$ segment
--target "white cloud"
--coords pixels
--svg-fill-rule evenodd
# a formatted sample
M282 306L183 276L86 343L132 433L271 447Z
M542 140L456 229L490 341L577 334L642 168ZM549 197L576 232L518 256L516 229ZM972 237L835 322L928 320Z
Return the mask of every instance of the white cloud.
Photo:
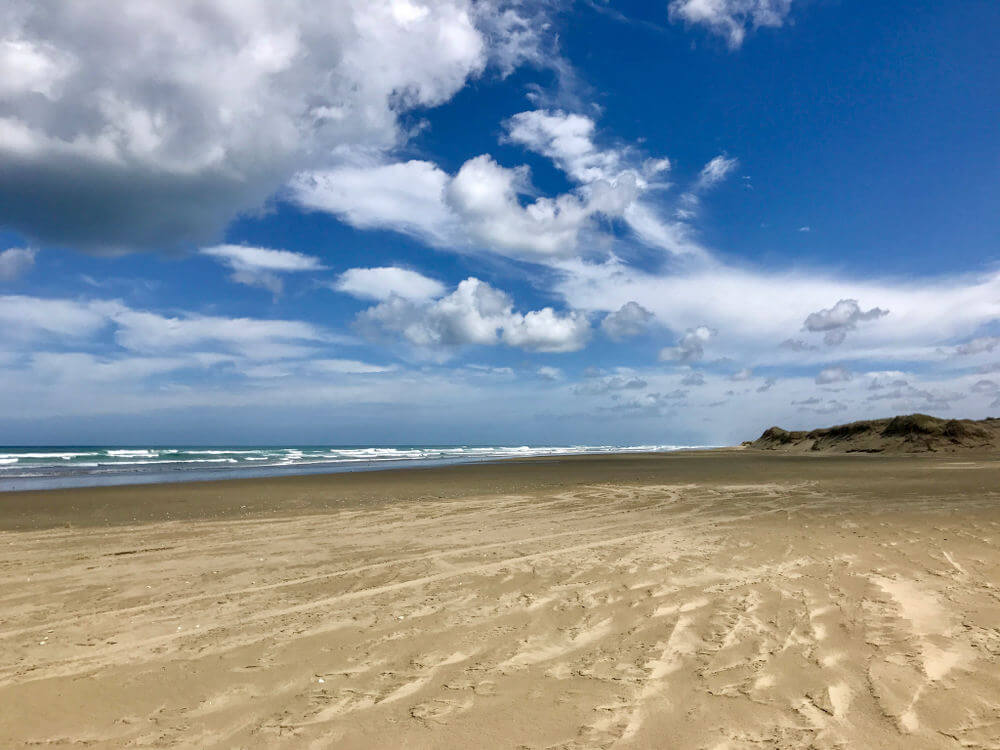
M388 229L415 236L437 247L464 252L485 251L543 263L555 258L602 252L615 238L599 226L596 218L623 220L643 243L680 255L703 255L685 223L665 220L643 194L666 187L659 179L671 167L668 158L641 158L633 148L599 148L593 141L595 125L591 117L554 110L537 110L519 113L506 122L508 140L548 157L578 185L573 190L553 197L538 196L531 184L527 166L503 167L486 153L467 160L453 177L427 160L389 163L371 161L297 174L289 186L288 196L303 208L327 212L360 229Z
M318 373L364 375L388 373L397 370L394 365L378 365L355 360L343 359L315 359L309 361L307 366L310 371Z
M652 313L633 301L629 301L616 311L605 316L601 324L601 328L611 339L618 340L638 336L646 332L650 323L654 318Z
M331 213L352 226L363 229L388 229L416 236L437 246L461 241L460 228L445 200L445 189L450 179L446 173L431 162L412 160L406 162L341 166L327 170L304 172L295 176L289 184L289 196L303 208Z
M595 122L590 118L582 115L560 111L536 110L516 114L505 123L508 139L550 159L565 173L579 183L589 183L613 178L621 169L621 154L613 150L598 150L593 141ZM669 170L669 160L659 164L659 171Z
M831 346L838 345L844 341L848 332L854 330L859 322L872 321L888 315L890 311L875 307L866 311L862 311L856 299L841 299L832 308L824 309L809 314L804 321L803 330L814 332L825 332L824 343Z
M618 216L626 209L636 192L630 176L613 183L601 183L584 196L569 192L552 198L540 197L523 206L519 196L533 193L528 167L505 168L485 154L467 160L453 178L431 163L417 161L361 167L344 167L321 172L301 173L290 185L290 197L305 208L330 212L348 224L363 229L382 228L413 235L433 245L464 253L483 250L511 257L536 260L573 255L578 252L580 235L591 228L594 215Z
M715 157L706 164L700 172L696 187L700 191L704 191L710 189L725 180L738 166L738 160L734 158L729 158L722 155Z
M0 223L41 241L107 251L209 242L238 211L257 207L298 170L336 164L351 153L390 151L407 138L398 118L409 110L442 104L494 61L504 72L526 60L541 62L538 49L544 30L506 2L362 0L312 1L278 5L266 0L182 2L96 0L85 5L61 0L44 3L8 3L0 13L4 33L0 60ZM44 209L29 196L46 195Z
M386 300L393 296L397 296L406 300L426 300L443 296L446 287L441 283L412 270L395 267L377 267L375 268L352 268L342 273L332 285L334 289L362 299Z
M853 377L852 373L845 368L841 367L833 367L821 370L815 378L816 383L822 385L850 381Z
M750 380L753 376L753 370L749 368L743 368L731 375L729 379L735 382L740 382Z
M792 0L672 0L669 6L670 18L690 24L700 24L706 26L710 31L726 38L730 47L735 49L741 46L746 36L747 28L770 27L781 27L790 10Z
M418 302L394 296L359 314L356 324L362 332L375 337L386 333L400 336L412 346L429 350L466 345L495 345L501 342L528 350L547 352L575 351L585 345L590 333L589 323L583 314L575 312L560 314L548 307L522 314L514 311L512 302L507 294L476 278L468 278L460 283L452 294L431 302Z
M127 374L129 368L175 368L188 365L202 367L239 360L261 361L314 355L320 348L345 339L305 321L209 316L184 311L170 316L130 308L118 301L82 301L21 296L0 296L0 345L10 351L34 354L49 342L79 350L107 350L102 359L89 360L88 369L91 373L120 371ZM109 350L99 335L111 330L115 346ZM121 349L131 357L125 366ZM45 361L53 362L56 352Z
M167 374L186 369L201 369L212 364L203 359L192 357L99 356L81 352L36 352L30 356L32 373L42 379L70 381L76 383L83 381L113 384L144 379L151 376Z
M554 286L569 308L595 313L615 311L631 300L651 311L662 324L678 331L704 326L719 332L713 343L744 366L877 360L943 362L960 342L1000 317L1000 273L971 276L930 278L913 281L841 278L817 273L757 271L711 263L670 273L650 273L614 260L597 264L577 260L560 262L556 267L563 273ZM816 299L872 299L893 312L873 325L860 325L850 336L848 345L835 349L795 350L802 347L776 347L775 342L786 341L815 309ZM985 345L974 345L979 357L987 353ZM971 357L971 364L985 364Z
M202 248L201 253L217 260L232 269L232 281L252 286L259 286L278 294L282 291L283 283L278 274L295 272L318 271L326 268L318 258L300 253L290 251L231 244Z
M584 347L590 336L590 325L585 315L575 311L560 315L548 306L536 311L530 311L522 315L514 313L503 327L503 342L509 345L533 351L558 353L576 351Z
M702 360L704 353L704 346L717 332L707 326L701 325L694 328L688 329L675 346L662 349L659 354L659 360L664 361L675 361L685 363Z
M26 272L35 264L36 250L29 248L10 248L0 252L0 281L10 281L16 279Z
M562 380L564 376L563 372L559 368L548 366L541 366L536 371L538 376L544 380L553 381L557 381Z
M92 336L109 325L111 313L121 307L115 302L80 302L64 299L50 299L16 295L0 296L0 339L30 340L45 337L63 338L71 340Z
M150 312L119 308L109 317L116 327L115 340L120 346L131 351L147 353L181 351L205 347L215 347L253 359L268 359L301 356L313 352L316 344L330 340L330 336L318 327L302 321L274 320L251 318L231 318L187 313L170 317Z
M602 148L594 143L595 123L589 116L555 110L534 110L517 114L506 122L507 140L525 147L548 158L571 179L583 186L585 194L591 196L595 207L605 204L604 213L611 216L621 216L638 238L647 245L661 248L678 255L702 255L704 251L690 236L689 228L684 223L665 220L648 200L643 200L643 193L670 187L661 181L672 165L666 157L640 159L634 149L618 147Z
M487 248L504 253L539 257L566 256L576 252L578 236L593 212L582 199L567 193L554 199L542 197L523 207L517 196L530 190L527 167L512 169L502 167L486 155L466 161L447 188L448 202L461 219L473 239L484 244Z

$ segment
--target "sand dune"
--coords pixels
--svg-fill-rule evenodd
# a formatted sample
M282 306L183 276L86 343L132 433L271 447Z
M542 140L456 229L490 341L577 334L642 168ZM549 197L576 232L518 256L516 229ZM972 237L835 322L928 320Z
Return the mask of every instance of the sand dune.
M939 459L787 457L721 452L592 463L582 460L460 468L416 475L416 483L443 476L441 497L398 494L407 477L275 479L265 486L276 499L297 497L297 510L276 516L216 513L212 517L8 530L0 536L0 738L1 746L357 748L728 748L1000 748L1000 461L957 463ZM170 487L170 493L216 493L217 507L234 507L253 482ZM73 493L37 493L35 501L61 509ZM131 490L132 503L158 496L148 488ZM483 490L504 471L502 492Z
M926 452L1000 454L1000 418L977 420L942 419L922 414L911 414L885 419L860 421L807 431L790 431L777 427L768 428L756 441L744 443L748 447L789 452L864 453L898 454Z

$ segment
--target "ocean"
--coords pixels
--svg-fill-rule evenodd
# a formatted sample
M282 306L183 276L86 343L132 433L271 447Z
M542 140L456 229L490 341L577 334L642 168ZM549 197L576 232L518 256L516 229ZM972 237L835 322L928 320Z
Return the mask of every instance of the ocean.
M401 446L42 446L0 446L0 491L45 489L257 477L370 470L492 461L508 458L618 453L667 452L707 446L647 445L623 446L606 445L596 446Z

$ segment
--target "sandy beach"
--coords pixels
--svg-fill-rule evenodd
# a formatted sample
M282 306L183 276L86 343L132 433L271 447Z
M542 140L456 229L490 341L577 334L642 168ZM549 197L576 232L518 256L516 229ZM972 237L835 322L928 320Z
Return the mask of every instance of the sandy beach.
M344 475L7 494L0 496L0 743L1 747L384 748L999 748L1000 737L1000 459L923 456L793 456L724 449L686 454L592 457Z

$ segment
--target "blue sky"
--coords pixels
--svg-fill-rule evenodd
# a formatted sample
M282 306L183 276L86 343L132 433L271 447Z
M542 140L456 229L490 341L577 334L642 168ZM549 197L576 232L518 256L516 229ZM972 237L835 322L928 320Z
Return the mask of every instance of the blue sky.
M0 86L0 443L187 442L720 444L746 439L773 423L797 428L914 411L974 417L1000 413L1000 54L1000 6L992 2L877 4L819 0L673 0L669 3L464 1L304 2L280 9L267 2L107 2L104 12L72 3L2 4Z

